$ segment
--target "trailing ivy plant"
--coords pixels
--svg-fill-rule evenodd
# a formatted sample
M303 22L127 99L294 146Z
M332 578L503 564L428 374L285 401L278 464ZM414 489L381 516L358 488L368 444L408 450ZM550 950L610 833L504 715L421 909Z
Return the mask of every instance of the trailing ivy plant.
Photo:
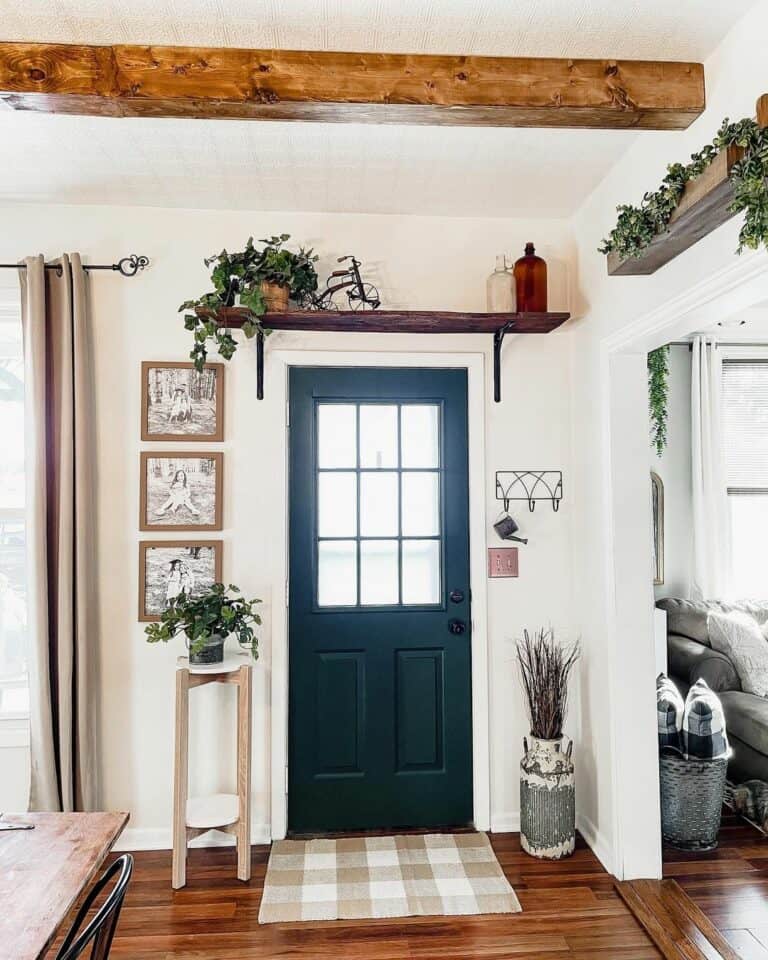
M257 599L247 600L242 596L238 587L231 584L227 587L220 583L215 583L203 595L192 597L183 591L168 608L162 612L160 621L148 624L145 631L149 643L167 642L181 634L185 633L192 656L199 653L213 636L225 637L235 634L240 645L250 650L254 659L258 659L258 641L252 625L261 625L261 618L254 610L254 606L262 601Z
M184 313L184 327L193 333L194 341L190 356L197 370L202 371L207 358L209 344L215 344L221 357L229 361L237 349L237 343L230 331L218 318L220 309L233 305L237 294L240 298L240 305L248 310L248 316L241 326L247 338L252 338L262 328L261 319L266 312L266 304L261 289L262 281L288 287L290 298L302 304L319 285L314 263L319 259L311 249L300 248L297 254L283 247L290 238L289 233L260 240L262 248L254 246L253 237L249 238L243 251L230 254L226 249L204 260L206 267L212 267L211 278L214 290L181 304L179 311Z
M651 440L658 456L662 455L668 441L667 429L668 409L669 345L658 348L650 353L647 358L649 410L651 429Z
M744 150L743 158L733 165L729 177L734 189L734 198L729 207L732 212L745 214L739 237L738 254L745 248L754 249L768 245L768 129L759 126L755 120L746 118L734 123L724 120L714 140L692 155L689 164L671 163L660 187L655 191L646 193L638 206L624 204L617 207L617 224L597 249L604 254L615 252L623 259L639 257L657 234L665 232L671 217L680 200L686 183L700 175L720 152L730 146L738 146Z

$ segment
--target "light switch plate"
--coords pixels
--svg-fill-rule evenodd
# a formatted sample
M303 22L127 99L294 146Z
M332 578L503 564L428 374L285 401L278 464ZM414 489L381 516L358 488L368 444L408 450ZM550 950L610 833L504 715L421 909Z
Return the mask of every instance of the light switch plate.
M503 578L518 577L518 548L488 548L488 576L491 578Z

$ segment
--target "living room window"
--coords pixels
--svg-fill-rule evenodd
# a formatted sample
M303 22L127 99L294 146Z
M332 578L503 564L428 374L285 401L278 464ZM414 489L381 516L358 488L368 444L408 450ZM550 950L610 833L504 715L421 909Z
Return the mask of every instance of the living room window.
M20 309L17 296L12 296L6 291L0 290L0 421L3 426L3 450L0 459L0 720L15 719L27 716L29 708L29 697L27 673L25 542L24 425L24 379Z
M768 542L768 351L763 356L735 357L723 359L723 387L722 391L724 460L731 524L731 590L734 596L746 598L764 598L766 594L765 547Z

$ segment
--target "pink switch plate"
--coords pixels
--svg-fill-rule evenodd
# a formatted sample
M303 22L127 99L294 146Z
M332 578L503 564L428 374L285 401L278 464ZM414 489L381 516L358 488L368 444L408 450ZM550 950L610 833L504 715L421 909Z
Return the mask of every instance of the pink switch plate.
M491 578L497 578L518 577L518 548L488 548L488 576Z

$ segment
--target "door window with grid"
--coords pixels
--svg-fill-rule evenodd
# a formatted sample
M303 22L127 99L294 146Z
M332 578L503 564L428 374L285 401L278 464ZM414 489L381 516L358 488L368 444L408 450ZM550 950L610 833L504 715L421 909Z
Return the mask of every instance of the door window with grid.
M320 607L427 606L442 603L442 543L440 405L435 403L316 403L316 604Z
M768 581L765 558L768 541L768 359L724 359L722 388L724 457L731 523L731 589L734 595L745 598L768 599Z

